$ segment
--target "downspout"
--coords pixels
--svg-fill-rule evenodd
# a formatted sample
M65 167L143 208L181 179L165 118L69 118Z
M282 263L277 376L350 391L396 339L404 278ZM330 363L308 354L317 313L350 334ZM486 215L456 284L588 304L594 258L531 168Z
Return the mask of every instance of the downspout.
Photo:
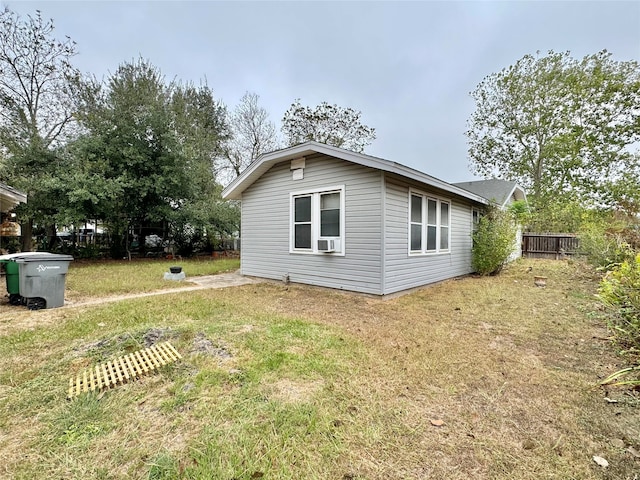
M244 220L244 213L243 211L244 207L244 202L241 200L244 194L242 192L240 202L240 216L241 214L240 221L239 229L240 247L240 271L241 275L244 275L244 262L242 253L243 243L242 232L245 231L243 226ZM289 225L289 229L291 228ZM288 247L287 250L288 252Z
M381 238L380 253L381 259L380 266L381 264L380 294L385 296L386 290L386 218L386 176L385 172L381 170L381 185L380 206L381 216L380 227L381 231L380 240Z

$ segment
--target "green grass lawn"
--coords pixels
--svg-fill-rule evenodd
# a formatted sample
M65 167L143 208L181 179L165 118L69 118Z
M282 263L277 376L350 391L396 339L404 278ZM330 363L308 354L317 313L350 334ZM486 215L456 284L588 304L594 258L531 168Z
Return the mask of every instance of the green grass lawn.
M171 281L163 280L164 273L169 271L169 267L175 265L181 266L187 277L210 275L237 270L240 264L238 259L205 259L168 260L160 259L151 259L128 261L85 262L81 261L71 263L69 272L67 276L67 298L73 300L78 298L141 293L170 288L175 288L181 285Z
M200 295L170 295L161 298L123 302L72 315L58 326L25 332L0 339L2 401L0 427L7 435L0 444L6 460L13 450L15 463L1 467L14 478L256 478L257 472L269 472L268 478L331 478L333 461L345 448L334 421L349 413L344 405L333 397L343 377L349 373L348 362L360 348L355 341L343 338L338 331L313 323L252 310L208 293ZM145 346L144 335L157 328L186 358L159 373L102 394L86 394L72 401L65 400L61 382L88 366Z
M448 281L390 300L302 286L268 283L134 299L94 306L23 312L0 331L0 478L165 479L482 479L632 479L640 464L626 448L640 448L640 416L632 398L620 391L605 392L595 387L598 379L619 367L606 338L603 316L593 295L598 277L582 266L565 262L517 261L500 276ZM147 346L158 339L171 341L184 358L141 379L98 393L84 394L72 401L65 399L69 378L96 364ZM71 283L91 277L102 266L75 266L68 277ZM532 274L548 276L547 288L534 287ZM123 266L125 279L138 274L138 265ZM592 460L596 454L611 463L605 470ZM89 295L111 295L110 289ZM618 403L605 402L605 394Z

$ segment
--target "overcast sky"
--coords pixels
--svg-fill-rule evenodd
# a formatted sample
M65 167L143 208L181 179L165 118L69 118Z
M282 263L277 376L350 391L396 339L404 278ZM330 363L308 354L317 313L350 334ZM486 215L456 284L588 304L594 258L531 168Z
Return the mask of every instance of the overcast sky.
M323 101L361 110L363 123L376 128L377 138L364 152L401 163L450 182L473 180L468 164L465 130L467 119L475 107L470 93L484 77L514 63L525 54L569 50L576 59L607 48L617 60L640 60L640 1L560 2L543 1L393 2L241 2L150 2L97 2L15 1L0 2L24 16L40 10L45 18L53 18L57 36L68 35L78 44L77 68L101 78L116 70L120 63L143 57L159 68L167 78L197 82L205 78L217 97L232 108L246 91L257 93L279 129L282 115L297 97L305 105L314 106Z

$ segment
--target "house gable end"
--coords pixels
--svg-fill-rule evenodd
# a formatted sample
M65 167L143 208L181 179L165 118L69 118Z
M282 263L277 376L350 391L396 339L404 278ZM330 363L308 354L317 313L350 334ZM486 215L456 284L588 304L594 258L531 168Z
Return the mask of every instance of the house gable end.
M263 155L252 164L238 177L222 191L222 196L226 199L241 199L243 190L244 191L274 165L281 162L294 160L318 153L364 166L395 174L408 179L420 182L428 186L441 189L452 194L484 204L488 203L486 199L474 193L398 163L383 159L353 152L328 145L315 142L307 142L299 145Z

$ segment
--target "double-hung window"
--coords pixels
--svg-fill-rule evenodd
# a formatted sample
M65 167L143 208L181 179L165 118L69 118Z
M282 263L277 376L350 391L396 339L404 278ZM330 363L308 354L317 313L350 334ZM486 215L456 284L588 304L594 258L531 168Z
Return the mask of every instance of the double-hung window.
M314 191L297 192L291 194L291 224L290 253L312 253L323 254L327 253L344 254L344 186L325 188Z
M302 195L294 198L294 249L310 249L312 245L312 214L311 210L312 200L312 195Z
M442 199L414 191L410 191L409 233L409 254L449 253L450 245L450 202Z
M481 214L480 210L476 208L472 208L472 229L474 233L478 230L481 216Z

